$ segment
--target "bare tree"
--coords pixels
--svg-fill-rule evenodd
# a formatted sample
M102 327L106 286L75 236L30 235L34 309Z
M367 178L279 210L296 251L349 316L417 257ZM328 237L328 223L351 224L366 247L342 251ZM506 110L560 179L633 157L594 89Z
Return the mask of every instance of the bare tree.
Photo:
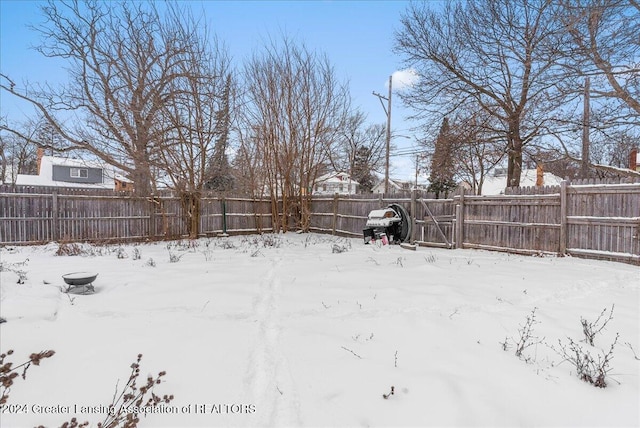
M14 184L16 181L17 174L37 174L36 151L36 146L32 144L27 140L13 134L2 133L0 136L0 183L9 183ZM29 135L28 131L23 130L25 134Z
M572 38L573 45L570 53L572 62L566 61L565 66L574 68L576 73L582 76L594 76L592 91L594 96L617 101L618 106L626 109L615 117L616 121L624 120L637 126L640 125L640 66L638 62L640 51L640 3L636 0L573 0L562 2L563 8L562 16Z
M457 178L470 184L475 194L482 195L484 181L491 171L503 161L506 156L501 138L496 136L494 123L496 118L479 109L471 111L460 110L454 117L451 127L452 139L456 142L453 155L457 173Z
M191 40L190 49L180 54L183 59L176 64L175 71L180 77L173 79L167 90L174 95L162 108L165 133L160 136L160 149L151 161L158 166L160 173L168 179L170 187L176 190L181 199L188 235L193 238L199 234L200 214L200 203L202 192L211 179L210 162L221 142L225 145L228 134L229 108L229 101L232 82L229 57L225 49L217 39L206 34L206 26L198 22L185 12L175 17L187 25L174 24L176 28L190 29L194 34L183 34L182 38Z
M33 142L37 140L44 141L59 141L59 136L48 125L45 121L27 120L21 123L12 126L19 131L19 135L6 131L0 132L0 182L15 183L18 174L38 175L38 146Z
M629 130L621 129L607 133L606 138L600 138L592 143L591 159L595 165L607 165L613 167L609 170L602 168L596 168L596 175L602 178L621 175L619 171L629 168L629 156L632 150L638 147L638 135L631 134Z
M238 146L236 150L235 156L232 161L232 172L236 191L244 195L254 198L261 198L266 196L265 187L266 180L263 166L263 160L260 155L260 147L256 141L257 135L257 130L253 129L245 115L245 111L241 109L236 117L236 126L232 128L232 132L237 140Z
M386 129L384 124L366 124L366 115L359 110L350 115L340 133L338 143L328 155L329 162L334 171L341 171L348 172L360 185L360 189L364 191L371 191L375 180L373 172L382 172L384 168L386 145L385 141Z
M136 192L146 196L152 192L152 163L164 149L165 135L173 129L174 124L163 119L165 106L177 97L175 79L187 78L190 71L185 65L192 50L197 33L180 20L180 9L174 5L165 8L164 18L152 3L138 2L103 3L96 0L50 1L41 7L46 23L34 27L44 39L38 50L47 57L64 59L68 63L69 83L60 89L26 84L26 89L18 89L10 76L2 75L0 86L2 90L32 104L55 130L70 145L65 148L77 148L85 150L128 173L135 183ZM2 126L18 135L19 131Z
M440 153L441 162L449 163L449 167L453 172L453 179L468 184L474 193L480 196L485 179L494 168L503 161L505 154L501 139L496 136L494 123L496 119L479 108L459 108L449 121L448 142L450 146L444 154ZM423 141L426 153L434 153L429 157L433 160L437 151L436 144L438 138L430 138Z
M278 212L278 198L282 200L282 215L280 223L273 226L286 231L289 227L289 219L294 218L301 230L309 230L310 216L307 196L317 177L327 161L327 157L336 143L348 112L350 98L346 86L337 81L335 73L326 56L309 51L303 44L297 44L285 37L280 43L273 42L260 53L256 53L245 67L245 132L244 145L255 145L251 149L245 148L243 154L260 157L263 176L272 201L272 211L275 219Z
M431 10L428 3L412 4L401 19L401 28L396 35L396 51L403 55L406 64L416 70L421 82L402 95L405 102L416 109L418 116L439 123L438 118L449 115L462 106L476 106L495 119L492 123L495 127L493 139L501 139L508 161L508 186L519 186L524 148L538 136L544 133L554 115L550 114L567 102L566 94L556 88L564 72L556 63L559 54L557 50L558 41L564 30L556 16L552 0L493 0L487 1L447 2L442 11Z
M590 140L590 149L586 154L592 158L584 159L585 153L576 153L569 141L560 140L566 158L590 168L592 174L599 176L620 175L640 175L623 167L627 162L621 162L629 153L615 154L614 145L620 150L628 150L625 144L619 144L627 137L635 139L640 131L640 70L638 59L640 52L640 3L636 0L585 0L569 1L560 1L561 11L559 15L570 37L562 48L564 55L563 65L572 76L590 82L589 93L584 95L590 98L588 121L584 123L577 121L588 133L586 137Z

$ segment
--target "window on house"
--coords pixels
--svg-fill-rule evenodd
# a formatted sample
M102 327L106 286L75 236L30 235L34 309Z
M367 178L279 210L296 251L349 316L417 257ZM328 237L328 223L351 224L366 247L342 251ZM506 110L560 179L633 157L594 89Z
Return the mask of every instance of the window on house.
M88 178L88 170L83 168L70 168L70 177L77 178Z

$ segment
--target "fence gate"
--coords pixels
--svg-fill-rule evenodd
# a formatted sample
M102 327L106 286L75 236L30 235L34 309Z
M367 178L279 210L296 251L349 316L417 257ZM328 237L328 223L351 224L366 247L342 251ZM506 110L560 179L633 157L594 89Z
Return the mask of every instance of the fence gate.
M454 248L453 240L455 223L455 206L452 199L427 199L421 198L416 201L420 203L415 205L415 220L416 224L415 241L421 245L448 248Z

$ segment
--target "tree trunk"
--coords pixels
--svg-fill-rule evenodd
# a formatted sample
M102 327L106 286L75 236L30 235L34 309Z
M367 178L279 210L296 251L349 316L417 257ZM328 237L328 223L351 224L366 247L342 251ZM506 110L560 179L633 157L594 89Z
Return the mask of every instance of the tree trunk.
M310 196L302 194L300 196L300 227L303 232L309 232L311 219L310 200Z
M519 187L522 170L523 156L523 142L519 130L519 119L515 120L509 127L508 142L508 157L507 180L506 187Z
M183 191L180 195L183 212L183 218L185 222L188 237L195 240L198 236L200 231L200 210L201 192Z
M141 153L134 157L134 169L131 171L130 176L134 184L134 190L137 195L145 197L153 195L152 178L149 163L145 153Z

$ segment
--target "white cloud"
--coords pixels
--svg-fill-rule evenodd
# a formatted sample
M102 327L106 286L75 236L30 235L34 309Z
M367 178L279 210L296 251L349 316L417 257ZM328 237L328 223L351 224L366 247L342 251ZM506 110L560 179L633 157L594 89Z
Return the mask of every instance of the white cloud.
M419 80L419 76L417 72L413 69L409 68L409 69L400 70L396 71L392 74L392 84L394 90L402 90L407 89L417 84Z

